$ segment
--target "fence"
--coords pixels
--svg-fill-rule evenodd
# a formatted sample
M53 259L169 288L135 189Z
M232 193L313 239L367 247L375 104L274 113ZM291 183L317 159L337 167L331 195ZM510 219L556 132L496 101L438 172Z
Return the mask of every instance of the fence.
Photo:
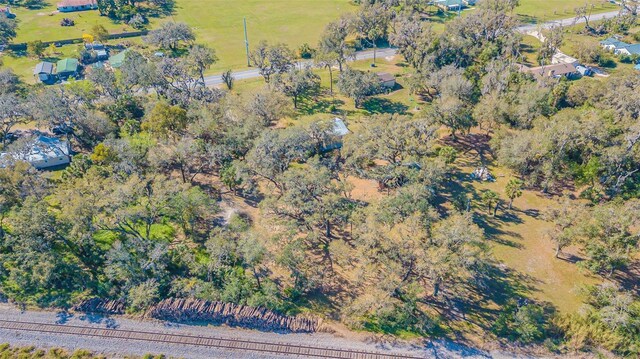
M148 34L148 30L144 30L140 31L128 32L109 34L108 39L115 39L128 38L140 36L144 36ZM47 46L53 44L57 46L72 44L78 44L83 43L83 38L74 38L70 39L66 39L53 41L46 41L42 43ZM27 47L27 43L8 44L7 48L12 51L26 51Z

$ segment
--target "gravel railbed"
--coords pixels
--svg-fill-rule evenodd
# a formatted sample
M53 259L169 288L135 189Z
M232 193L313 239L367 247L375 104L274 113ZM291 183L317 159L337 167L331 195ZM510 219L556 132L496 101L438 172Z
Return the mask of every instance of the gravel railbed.
M249 340L288 344L294 344L333 348L400 354L430 358L513 358L517 357L502 353L477 350L456 343L443 341L426 342L420 345L401 342L395 343L353 340L325 333L303 334L283 334L223 326L178 324L154 320L139 320L118 316L104 317L106 316L44 311L22 311L8 304L0 304L0 319L29 322L131 330L235 339ZM59 347L71 350L86 349L112 357L121 357L125 355L164 354L168 356L186 358L254 358L258 359L275 358L292 358L292 355L278 355L185 345L145 342L141 341L39 333L19 332L10 330L0 329L0 342L7 342L13 345L32 345L44 348Z

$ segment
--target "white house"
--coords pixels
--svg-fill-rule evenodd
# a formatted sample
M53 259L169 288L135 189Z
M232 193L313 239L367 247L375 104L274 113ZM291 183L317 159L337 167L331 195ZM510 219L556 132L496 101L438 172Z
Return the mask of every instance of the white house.
M63 12L72 12L79 11L94 10L98 9L98 5L97 0L62 0L57 6L58 11Z
M0 159L4 162L24 161L29 163L38 169L45 169L53 167L65 165L70 163L70 147L68 141L62 141L58 138L43 136L39 136L33 138L23 149L0 154Z
M328 134L331 140L322 147L322 151L329 151L342 148L343 142L343 137L350 133L346 125L342 119L338 118L334 118L333 123L330 130Z

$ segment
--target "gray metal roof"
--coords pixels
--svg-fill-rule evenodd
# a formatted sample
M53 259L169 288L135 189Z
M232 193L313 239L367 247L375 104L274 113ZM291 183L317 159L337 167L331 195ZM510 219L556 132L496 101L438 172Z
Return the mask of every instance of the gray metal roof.
M54 70L54 64L49 62L41 62L36 65L36 66L34 70L34 75L43 74L53 74Z
M343 120L339 118L335 118L334 121L333 131L335 136L341 136L341 137L346 135L350 132L349 131Z

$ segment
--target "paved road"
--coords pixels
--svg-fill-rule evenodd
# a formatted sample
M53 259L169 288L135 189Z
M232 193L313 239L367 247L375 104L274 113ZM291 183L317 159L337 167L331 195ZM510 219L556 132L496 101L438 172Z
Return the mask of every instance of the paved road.
M260 77L259 69L252 68L246 70L236 71L232 73L235 80L242 80ZM205 77L205 84L208 86L212 86L222 84L223 82L220 74ZM380 49L376 52L376 58L382 58L390 56L394 56L397 52L397 50L393 48L386 48ZM356 53L355 60L361 60L372 59L374 54L373 50L368 50L364 51L360 51ZM297 62L296 66L303 66L312 64L311 60Z
M519 32L523 33L527 33L533 31L541 29L546 29L550 28L555 25L566 26L571 26L575 24L579 24L585 22L583 18L577 20L574 18L567 18L569 19L556 20L547 22L540 24L530 24L521 26L517 28ZM610 18L615 17L621 11L616 9L616 11L594 14L590 16L589 21L593 22Z
M556 20L547 22L540 24L529 24L518 27L517 30L522 33L527 33L541 29L546 29L555 25L566 26L570 26L578 23L584 23L584 19L566 18L568 19ZM254 68L243 70L233 72L233 77L237 80L242 80L260 77L259 71ZM619 10L609 12L594 14L590 16L590 21L597 21L615 17L619 12ZM207 86L213 86L222 84L223 82L220 74L205 77L205 82ZM393 48L386 48L377 50L376 57L381 58L396 55L397 50ZM356 55L355 60L373 59L374 52L371 50L357 52ZM309 60L297 62L297 66L303 66L313 63Z

